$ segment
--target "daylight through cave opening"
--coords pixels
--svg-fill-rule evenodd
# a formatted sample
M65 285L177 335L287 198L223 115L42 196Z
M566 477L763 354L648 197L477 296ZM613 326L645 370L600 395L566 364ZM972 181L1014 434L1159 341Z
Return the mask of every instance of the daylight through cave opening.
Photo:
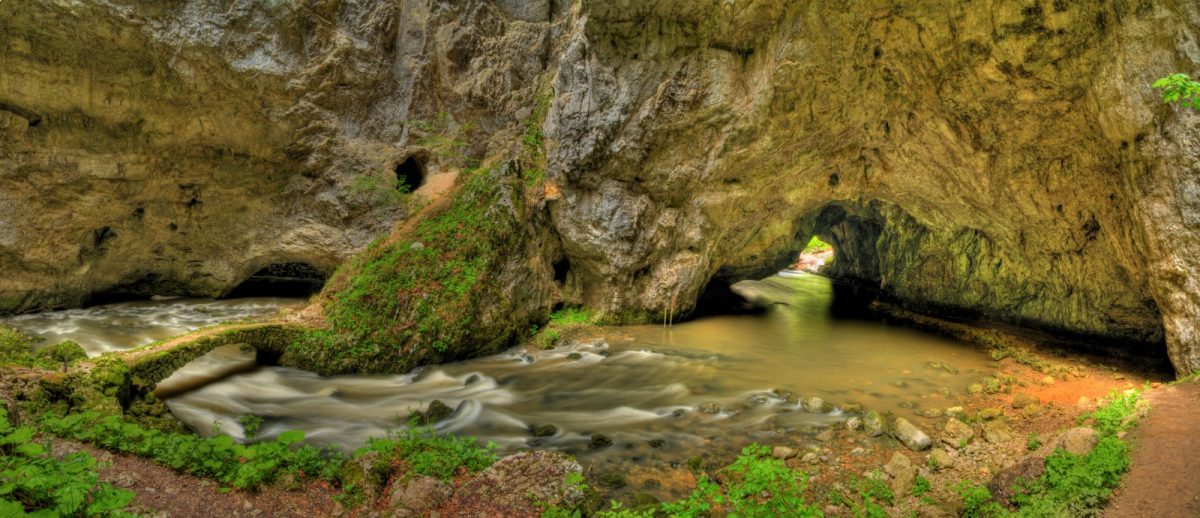
M310 264L301 262L271 264L259 270L247 278L227 294L223 298L260 297L307 297L319 291L324 285L326 277L325 273Z

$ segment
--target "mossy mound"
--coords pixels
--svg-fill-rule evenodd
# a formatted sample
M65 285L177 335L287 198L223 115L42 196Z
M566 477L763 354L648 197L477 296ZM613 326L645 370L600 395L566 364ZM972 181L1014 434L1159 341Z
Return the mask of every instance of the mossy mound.
M552 296L552 274L541 253L545 240L535 220L541 216L530 208L519 166L512 162L464 173L464 183L448 208L425 219L403 234L379 240L334 275L322 298L328 328L308 332L285 352L281 362L325 374L357 372L404 372L417 366L496 352L515 341L521 332L546 319Z

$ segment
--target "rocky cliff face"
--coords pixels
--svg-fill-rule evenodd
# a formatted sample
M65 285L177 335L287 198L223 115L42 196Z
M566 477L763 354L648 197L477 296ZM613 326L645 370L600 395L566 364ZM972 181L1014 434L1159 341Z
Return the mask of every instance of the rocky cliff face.
M1200 368L1200 258L1199 116L1162 106L1147 85L1168 71L1200 69L1200 18L1184 0L1089 3L1052 1L886 2L493 0L465 2L330 0L309 3L80 1L0 3L0 112L6 121L0 142L1 292L6 310L70 302L123 283L172 283L194 292L219 293L268 263L303 261L328 270L406 212L404 204L363 204L360 178L386 178L406 157L417 156L431 169L470 167L478 159L522 154L519 136L537 116L538 93L551 94L543 123L546 202L530 202L535 254L497 268L548 277L536 282L499 282L513 297L484 290L493 320L515 313L532 320L555 300L577 301L623 321L687 313L709 284L765 275L787 264L813 233L833 241L838 251L836 274L877 284L885 295L918 310L951 311L1125 342L1131 347L1166 347L1180 372ZM471 339L452 346L469 355ZM505 338L523 325L505 325Z

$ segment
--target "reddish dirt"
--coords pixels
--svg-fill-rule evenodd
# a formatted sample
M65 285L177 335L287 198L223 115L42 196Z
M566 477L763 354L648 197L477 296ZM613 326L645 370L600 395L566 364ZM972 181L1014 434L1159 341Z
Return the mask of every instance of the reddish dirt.
M235 490L221 494L219 484L209 480L189 476L140 458L113 453L72 442L55 441L53 447L56 453L86 451L99 461L110 464L100 470L101 479L117 487L132 490L136 495L132 505L140 514L178 518L249 517L305 517L342 515L342 507L331 499L338 493L324 482L312 483L296 491L288 491L271 486L252 493Z
M1192 382L1147 391L1145 395L1151 406L1151 412L1130 435L1133 448L1131 468L1109 505L1104 516L1108 518L1141 517L1200 517L1200 445L1195 439L1200 427L1200 383Z

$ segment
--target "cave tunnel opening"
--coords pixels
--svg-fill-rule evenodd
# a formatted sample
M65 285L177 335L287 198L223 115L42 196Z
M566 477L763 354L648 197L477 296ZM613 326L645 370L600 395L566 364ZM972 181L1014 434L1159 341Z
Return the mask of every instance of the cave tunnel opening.
M296 262L270 264L251 275L222 298L267 297L308 297L318 292L323 288L326 276L322 271L308 263Z
M403 192L414 192L424 184L426 176L426 160L422 157L414 155L408 157L396 166L394 170L397 181L397 189Z
M869 315L868 306L880 296L876 244L884 227L881 216L869 208L849 207L834 203L825 207L815 215L804 219L796 227L798 231L770 255L758 258L752 267L721 268L704 288L689 318L709 316L763 312L775 304L790 304L781 277L819 276L829 278L828 312L831 316L841 318L863 318Z

